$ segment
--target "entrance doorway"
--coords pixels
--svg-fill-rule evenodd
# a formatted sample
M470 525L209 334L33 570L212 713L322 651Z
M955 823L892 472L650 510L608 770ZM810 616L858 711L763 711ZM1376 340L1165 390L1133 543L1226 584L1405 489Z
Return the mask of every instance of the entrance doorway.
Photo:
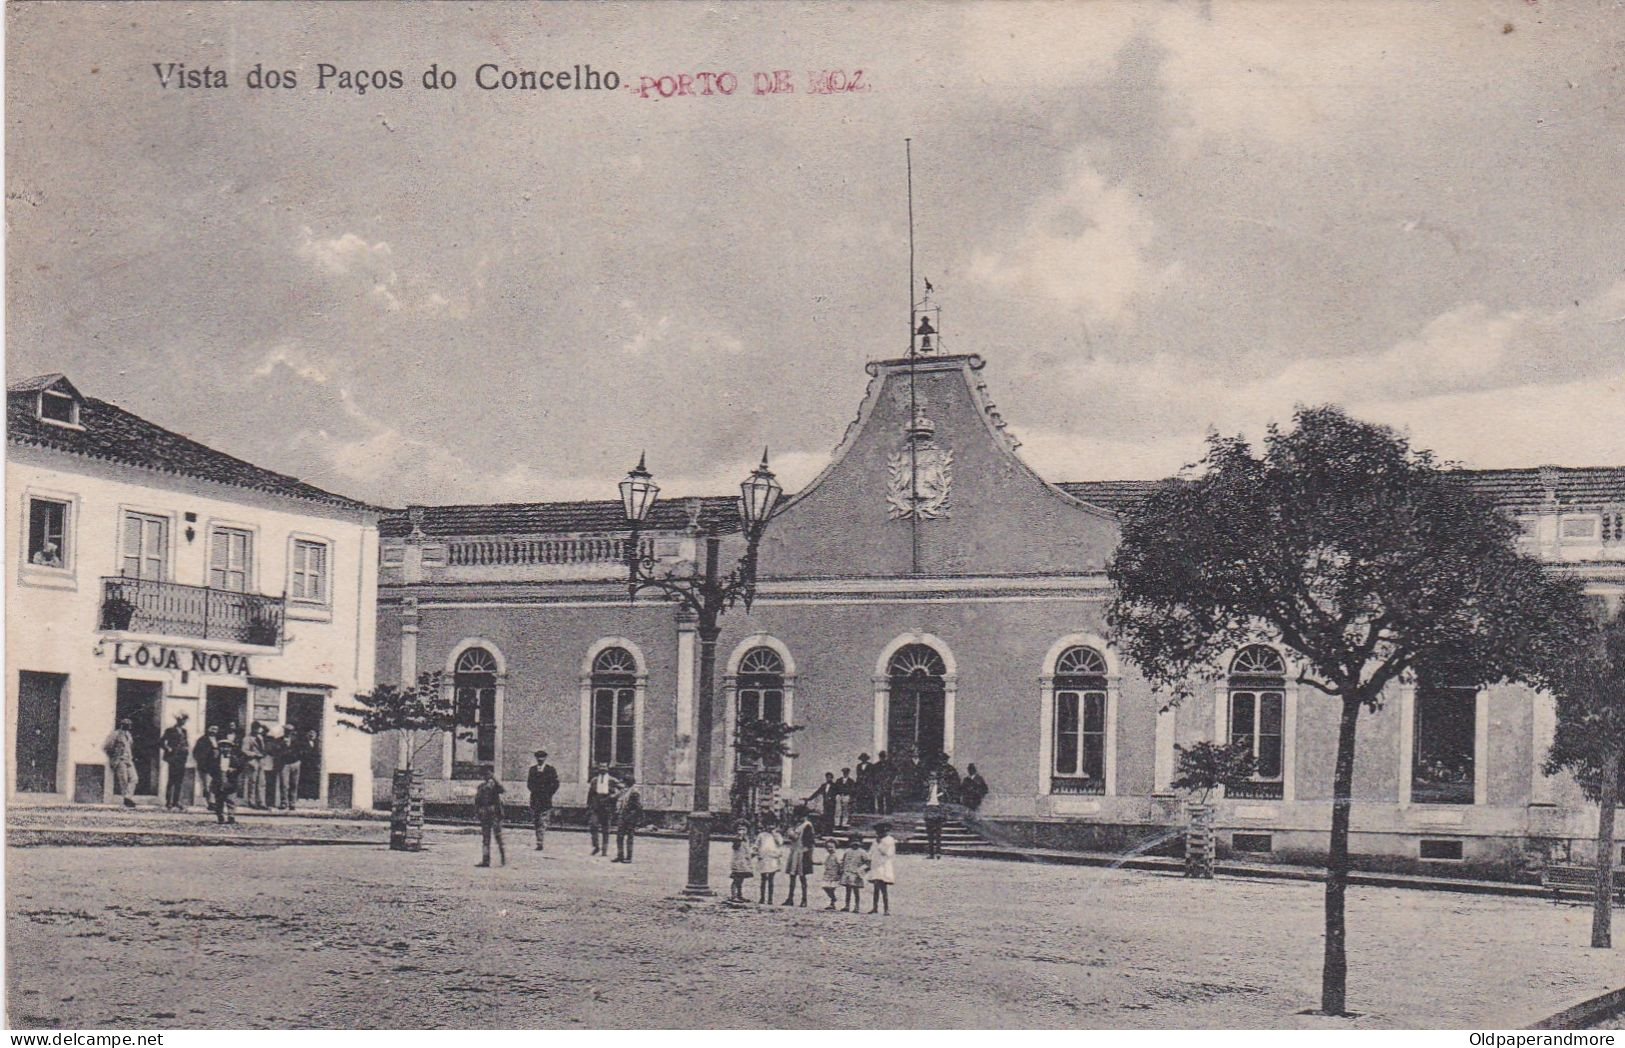
M60 787L58 774L61 731L62 701L68 678L66 674L20 671L16 749L16 791L20 793L56 793Z
M286 722L290 730L295 730L303 737L307 731L315 731L316 743L302 761L300 783L298 793L299 798L312 800L319 799L323 772L323 750L325 741L322 734L325 698L321 693L288 692Z
M155 796L159 793L159 744L163 695L163 683L154 681L118 679L114 728L119 720L128 719L131 724L134 758L137 774L136 795Z
M887 743L895 768L894 799L905 803L923 799L925 792L923 769L935 766L938 757L946 747L946 665L938 652L925 644L910 644L899 650L888 665L889 691L887 707Z
M218 727L220 739L233 738L241 727L246 732L247 722L247 689L223 686L208 686L206 690L203 731L212 726Z

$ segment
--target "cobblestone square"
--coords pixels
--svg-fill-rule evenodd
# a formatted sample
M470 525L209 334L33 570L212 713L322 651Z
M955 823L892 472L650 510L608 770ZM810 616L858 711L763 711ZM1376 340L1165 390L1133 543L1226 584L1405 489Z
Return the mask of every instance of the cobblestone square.
M466 831L432 827L422 854L391 853L380 844L263 847L27 847L7 852L8 1008L13 1027L260 1028L792 1027L1507 1027L1523 1025L1625 981L1622 953L1587 949L1587 909L1511 898L1376 888L1350 889L1351 1021L1299 1014L1318 1003L1321 890L1317 884L1219 878L1208 882L1123 870L902 856L890 917L825 912L815 872L812 908L742 908L678 901L686 845L671 839L642 839L631 867L589 856L584 834L555 832L539 855L519 826L508 829L509 866L478 870L479 838ZM727 889L727 850L719 843L712 853L712 884Z

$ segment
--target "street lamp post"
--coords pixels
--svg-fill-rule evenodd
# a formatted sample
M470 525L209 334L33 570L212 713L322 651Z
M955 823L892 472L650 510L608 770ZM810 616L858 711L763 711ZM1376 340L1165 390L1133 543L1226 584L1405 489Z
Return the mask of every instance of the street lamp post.
M634 602L640 590L655 589L665 594L695 616L700 645L700 675L694 746L694 779L692 805L688 820L689 860L685 896L713 896L709 883L711 737L714 723L715 662L720 616L739 601L749 609L755 594L757 549L761 535L783 491L768 466L766 449L761 463L740 485L739 511L747 546L742 558L726 578L721 577L719 563L721 536L714 522L705 525L703 570L681 576L654 573L654 557L641 551L639 534L660 491L643 458L618 486L629 531L625 547L629 597Z

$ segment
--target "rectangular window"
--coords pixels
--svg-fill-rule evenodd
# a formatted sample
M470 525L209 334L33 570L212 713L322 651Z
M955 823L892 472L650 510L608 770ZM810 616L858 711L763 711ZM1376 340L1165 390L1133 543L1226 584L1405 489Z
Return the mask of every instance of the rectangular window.
M121 559L121 573L124 577L162 581L167 578L168 534L168 519L161 516L128 511L124 514Z
M40 417L45 420L70 425L77 424L75 401L70 395L47 391L41 393L40 404Z
M295 539L292 547L289 590L289 597L295 600L318 603L327 602L328 566L328 547L326 543L311 540Z
M1080 778L1098 781L1104 781L1105 727L1105 692L1064 690L1056 692L1055 749L1054 776L1066 778Z
M1417 803L1473 804L1474 795L1476 728L1476 688L1424 686L1417 687L1415 698L1413 761L1411 799Z
M250 567L252 555L252 534L245 530L230 528L217 528L212 532L211 541L209 585L213 588L247 593L250 583Z
M1232 850L1236 852L1257 853L1267 853L1273 850L1271 834L1242 833L1238 832L1232 835Z
M1256 764L1255 777L1260 780L1277 781L1283 777L1283 718L1284 694L1276 691L1232 691L1230 696L1231 708L1230 740L1232 744L1245 747L1253 754Z
M482 778L482 765L496 762L496 692L494 679L488 676L476 677L454 686L456 729L453 736L453 779Z
M58 500L30 497L28 515L27 560L30 565L54 568L65 568L69 566L67 539L69 503Z
M1447 861L1460 861L1463 857L1463 844L1461 840L1436 839L1424 839L1419 842L1419 858L1424 860Z
M783 691L775 688L759 687L741 687L738 692L737 716L740 724L748 721L763 720L783 723ZM769 761L770 766L778 766L783 762L776 758ZM745 762L741 760L740 765L745 767Z
M1563 518L1561 522L1561 537L1566 540L1588 540L1595 539L1598 534L1599 518L1588 516L1573 516Z
M630 773L633 767L634 757L635 695L634 688L605 686L595 689L593 707L592 761L610 766L613 771Z

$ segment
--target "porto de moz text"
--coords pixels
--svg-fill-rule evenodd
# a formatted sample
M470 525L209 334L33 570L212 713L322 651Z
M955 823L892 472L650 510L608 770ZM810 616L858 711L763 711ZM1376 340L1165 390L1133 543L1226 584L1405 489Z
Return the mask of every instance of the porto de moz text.
M457 71L432 64L420 74L409 74L397 68L359 68L324 62L315 64L313 72L302 67L270 68L259 62L241 76L241 84L250 90L292 90L304 85L320 90L357 93L398 90L411 86L431 90L451 90L460 86ZM623 84L618 72L601 72L588 65L577 64L557 69L511 69L495 63L482 63L475 68L471 82L480 90L595 91L617 91ZM161 89L224 89L233 85L232 73L225 68L208 65L192 68L181 62L153 62L153 69Z

